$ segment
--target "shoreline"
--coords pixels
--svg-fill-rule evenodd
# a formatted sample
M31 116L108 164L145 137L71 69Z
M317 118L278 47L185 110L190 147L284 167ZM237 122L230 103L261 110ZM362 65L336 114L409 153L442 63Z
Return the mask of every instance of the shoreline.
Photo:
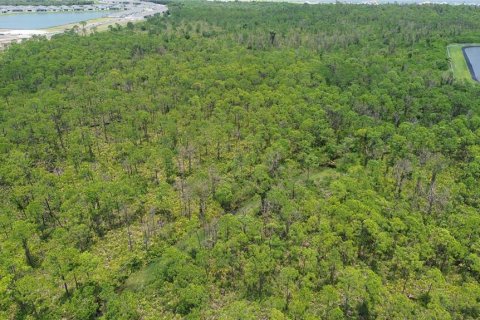
M112 12L104 17L87 20L85 27L80 29L85 29L85 33L90 33L94 31L102 31L107 30L108 26L118 24L125 25L129 22L136 22L145 20L146 17L154 15L158 13L163 13L168 10L167 6L148 2L142 2L142 6L119 12ZM77 22L43 29L0 29L0 51L5 49L12 43L18 43L36 36L45 36L50 39L53 35L59 34L71 29L75 26L80 27L80 22ZM108 4L116 3L112 0L105 0L101 3Z

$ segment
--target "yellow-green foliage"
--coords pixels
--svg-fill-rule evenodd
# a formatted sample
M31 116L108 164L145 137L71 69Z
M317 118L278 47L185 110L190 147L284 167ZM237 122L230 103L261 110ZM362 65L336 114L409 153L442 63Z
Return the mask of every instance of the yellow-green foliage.
M480 9L464 6L412 6L310 5L193 1L168 4L169 13L134 25L109 27L109 31L89 33L76 29L48 39L38 38L12 45L0 54L0 319L146 320L315 319L480 319L480 99L477 86L465 81L454 81L445 52L447 43L474 43L480 26ZM459 45L451 62L464 63ZM465 66L464 79L470 79Z

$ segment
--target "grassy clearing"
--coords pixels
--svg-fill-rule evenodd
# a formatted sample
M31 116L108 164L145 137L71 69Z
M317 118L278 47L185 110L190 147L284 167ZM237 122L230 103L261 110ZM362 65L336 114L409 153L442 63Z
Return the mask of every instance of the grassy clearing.
M138 271L132 274L126 281L124 285L124 289L135 291L140 291L144 289L148 284L152 283L155 279L155 271L158 267L158 261L154 262Z
M476 83L472 78L463 54L462 49L464 46L471 45L480 45L478 44L452 44L447 47L447 52L450 62L450 66L452 70L455 79L460 81L464 81L474 83Z
M92 27L97 26L97 31L101 31L99 29L103 26L105 26L105 30L108 29L108 24L114 25L116 21L115 21L111 18L106 17L102 17L102 18L91 19L86 21L87 23L85 27L88 33L92 32L91 31ZM63 25L53 27L46 29L49 32L63 32L66 30L73 28L74 26L78 26L81 33L82 28L83 28L80 23L81 22L77 22L75 23L74 23Z

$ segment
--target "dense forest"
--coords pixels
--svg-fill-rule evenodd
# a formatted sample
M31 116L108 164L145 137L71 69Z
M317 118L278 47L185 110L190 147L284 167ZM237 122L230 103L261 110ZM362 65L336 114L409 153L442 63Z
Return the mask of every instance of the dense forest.
M480 8L465 6L427 5L318 5L251 3L172 2L166 15L88 35L77 28L49 40L40 37L12 46L0 55L0 319L480 319L480 91L478 85L456 81L449 70L446 48L449 43L480 42Z

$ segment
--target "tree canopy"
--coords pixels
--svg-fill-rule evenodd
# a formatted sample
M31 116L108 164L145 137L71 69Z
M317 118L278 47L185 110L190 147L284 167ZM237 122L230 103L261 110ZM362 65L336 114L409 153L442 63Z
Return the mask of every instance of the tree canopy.
M48 40L41 37L10 46L0 57L0 319L19 319L480 319L480 147L480 97L478 85L456 81L450 71L445 47L451 43L480 42L480 7L437 5L324 5L265 3L170 2L167 14L136 24L110 26L109 31L85 35L76 29Z

